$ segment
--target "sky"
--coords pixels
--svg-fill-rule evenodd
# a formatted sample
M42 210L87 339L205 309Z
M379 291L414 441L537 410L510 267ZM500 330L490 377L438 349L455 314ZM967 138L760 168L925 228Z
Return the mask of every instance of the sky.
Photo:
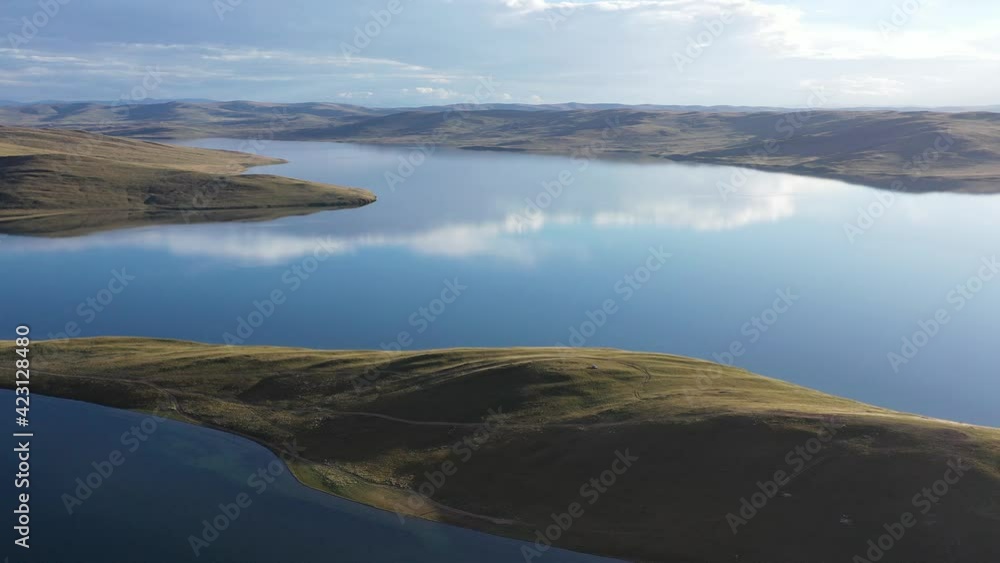
M3 0L0 4L0 100L124 100L196 98L288 102L317 101L393 107L465 103L529 103L592 102L803 107L902 106L971 106L1000 104L1000 2L993 0L476 0L172 0Z

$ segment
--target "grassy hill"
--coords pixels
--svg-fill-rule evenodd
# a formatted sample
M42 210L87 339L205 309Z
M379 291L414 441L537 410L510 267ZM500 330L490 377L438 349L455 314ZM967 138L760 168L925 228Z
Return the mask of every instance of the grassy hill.
M984 563L1000 552L1000 431L890 411L731 368L689 358L605 349L515 348L401 352L329 351L268 347L232 347L152 339L104 338L33 343L32 391L131 409L152 410L248 436L279 452L294 450L293 472L310 486L389 510L531 540L565 514L582 512L553 543L560 547L645 561L807 563L852 560L909 511L916 520L883 561ZM914 496L948 476L950 462L964 468L960 479L934 502ZM13 358L10 342L3 342L0 355ZM741 499L760 504L751 515Z
M817 111L797 113L720 113L625 109L542 111L489 110L463 113L411 112L365 118L354 123L296 131L293 138L402 144L441 143L468 149L575 155L580 158L610 158L721 164L837 179L903 192L954 191L973 193L1000 193L1000 114L873 111Z
M514 151L596 157L725 164L843 180L906 192L949 191L995 193L1000 191L1000 113L981 111L974 112L861 110L761 111L750 108L688 110L650 106L587 105L569 104L543 106L485 105L470 111L463 107L431 107L405 111L334 104L274 104L250 102L172 102L127 108L95 104L46 104L0 107L0 123L37 127L72 127L116 135L147 138L241 137L267 130L275 139L345 141L393 144L432 144L479 150Z
M284 104L241 101L223 102L187 102L176 101L131 106L106 104L91 102L44 103L4 107L0 106L0 123L25 127L50 127L84 129L102 134L168 138L194 138L227 135L239 138L256 138L263 132L278 134L284 131L310 127L328 126L332 123L342 123L369 116L386 114L391 111L328 103L308 103Z
M280 163L284 161L243 153L170 146L157 143L111 137L79 131L47 130L0 127L0 232L12 234L64 235L157 222L193 222L219 220L255 220L327 209L355 207L374 201L374 195L365 190L335 186L269 175L241 175L248 167Z

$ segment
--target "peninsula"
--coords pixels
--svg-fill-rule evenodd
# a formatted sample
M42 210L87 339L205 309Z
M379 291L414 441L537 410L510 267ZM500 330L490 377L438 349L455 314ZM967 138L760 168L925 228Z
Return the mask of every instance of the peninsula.
M962 561L987 561L999 550L997 499L1000 488L1000 429L961 424L878 408L721 365L685 357L604 349L546 348L472 349L400 352L330 351L272 347L239 347L136 338L97 338L32 343L32 392L151 412L248 436L280 454L303 484L399 514L431 519L536 542L524 557L544 553L546 544L640 561L853 561L909 510L914 520L892 550L897 560L945 561L959 548ZM1 342L0 353L11 358L13 342Z
M250 167L284 163L279 159L235 152L171 146L153 142L118 138L80 131L0 127L0 233L51 236L66 236L130 226L163 223L189 223L210 221L261 220L364 205L373 202L376 196L367 190L342 187L270 175L242 175Z

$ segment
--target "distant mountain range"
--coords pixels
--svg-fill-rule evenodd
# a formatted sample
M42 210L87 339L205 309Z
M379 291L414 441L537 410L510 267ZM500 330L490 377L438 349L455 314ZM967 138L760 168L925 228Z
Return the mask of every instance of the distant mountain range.
M984 110L959 112L915 110L854 109L780 110L774 108L665 106L630 106L615 104L560 104L540 105L502 104L434 106L419 108L376 108L330 103L203 102L173 101L130 106L91 102L43 103L0 107L0 124L28 127L80 129L104 134L152 139L184 139L214 137L278 140L344 141L405 145L432 144L466 149L574 155L590 158L618 158L723 164L845 180L883 188L907 191L952 191L1000 193L1000 113Z
M540 111L596 109L620 109L680 111L745 112L784 112L799 111L806 108L796 107L728 105L629 104L613 103L591 103L568 102L545 104L505 103L431 105L430 106L368 107L364 109L390 112L419 111L439 111L449 108L461 108L466 111L491 110ZM257 104L262 102L244 101L221 102L213 99L199 98L159 99L150 98L139 101L122 102L109 100L41 100L26 102L0 100L0 106L65 105L85 103L110 106L121 105L153 105L174 102L216 104L232 104L236 103ZM827 108L836 110L851 111L926 111L956 113L961 112L1000 112L1000 105L981 106L864 106ZM350 105L331 102L303 102L282 104L292 106L303 106L324 104L344 106Z
M123 103L109 100L91 100L75 101L53 100L41 100L29 102L22 102L7 100L0 100L0 106L19 106L42 105L60 105L82 103L89 103L103 105L120 105ZM193 98L185 99L158 99L148 98L143 100L134 102L128 102L134 105L151 105L165 103L175 101L181 102L208 103L214 102L214 100L208 99Z
M411 108L396 108L397 111L420 110L437 110L450 107L461 107L467 110L489 110L500 109L524 111L569 110L598 109L628 109L650 111L711 112L788 112L801 111L809 108L793 107L715 105L711 106L697 105L669 105L643 104L635 105L612 103L582 103L571 102L551 104L528 104L508 103L480 104L472 106L459 104L447 106L426 106ZM868 106L826 108L831 110L850 111L926 111L956 113L961 112L1000 112L1000 105L971 107L957 106L931 107L907 106L890 107Z

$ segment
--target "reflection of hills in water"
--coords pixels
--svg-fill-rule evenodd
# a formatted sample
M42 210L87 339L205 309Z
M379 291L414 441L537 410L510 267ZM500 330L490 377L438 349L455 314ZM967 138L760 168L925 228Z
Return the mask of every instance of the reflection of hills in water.
M859 210L875 209L890 192L795 176L752 173L741 186L731 180L737 169L708 166L591 162L585 170L568 158L439 150L393 191L384 180L408 150L321 143L269 143L265 152L292 162L265 172L374 189L379 201L362 208L264 222L159 226L56 239L10 236L0 240L0 267L39 273L45 284L11 275L6 315L34 321L40 334L60 334L69 322L81 322L75 307L105 285L110 271L125 267L141 281L92 324L83 326L85 336L133 334L215 342L274 288L291 289L282 276L318 252L333 255L254 335L254 343L335 348L377 349L411 327L409 316L438 292L443 281L457 278L472 288L457 307L413 342L417 348L566 343L569 330L615 293L615 282L634 271L652 247L673 255L669 263L587 344L709 357L746 338L740 328L772 302L777 289L793 288L803 301L737 360L740 366L822 390L901 410L995 425L996 365L1000 358L992 341L1000 295L989 286L906 369L905 388L885 357L922 317L947 304L945 295L997 251L999 198L951 194L899 195L851 244L844 226L859 223ZM548 202L538 194L564 171L572 175L559 195ZM237 141L207 141L198 144L230 149ZM719 194L719 182L737 185L736 193ZM129 313L148 310L155 324Z
M373 247L396 247L427 254L457 257L483 255L526 261L537 259L544 232L564 228L596 230L633 227L670 228L701 231L730 230L792 217L806 200L849 188L837 182L723 167L589 162L581 172L581 164L566 158L507 155L482 155L444 150L403 184L386 190L382 170L391 170L392 156L405 155L405 150L316 143L274 143L277 152L292 151L292 164L274 168L276 172L333 181L346 157L370 157L367 181L382 185L369 186L380 192L380 201L366 208L262 225L185 226L125 231L66 241L18 241L38 249L97 246L131 246L167 249L178 254L217 256L260 261L282 260L313 252L320 236L327 252L338 253ZM191 215L122 213L52 216L8 223L8 232L29 235L52 230L54 222L74 235L112 228L157 224L268 220L268 210L235 210ZM301 145L306 149L298 161L293 154Z
M229 222L266 221L284 217L316 213L316 208L303 208L299 210L284 208L276 209L260 208L258 209L237 209L214 211L192 211L174 212L166 211L148 212L136 210L123 210L117 209L98 212L40 214L32 217L20 217L4 220L0 216L0 232L10 235L72 237L113 230L158 225L174 225Z

